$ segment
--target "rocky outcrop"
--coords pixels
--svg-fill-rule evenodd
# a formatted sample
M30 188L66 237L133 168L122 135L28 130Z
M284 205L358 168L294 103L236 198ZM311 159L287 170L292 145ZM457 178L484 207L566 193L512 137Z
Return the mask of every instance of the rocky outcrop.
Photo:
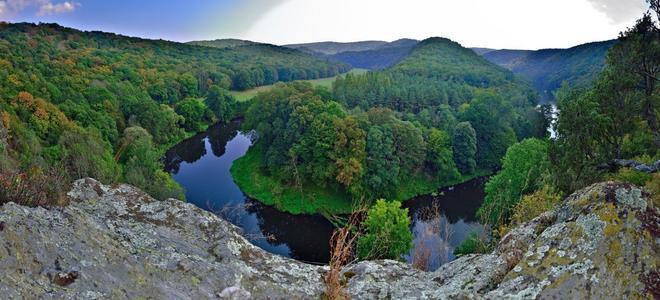
M4 298L172 298L176 299L319 298L324 289L321 277L328 267L314 266L270 254L252 245L240 235L238 228L212 214L177 200L156 201L136 188L125 185L105 186L92 179L76 181L70 194L71 204L61 208L27 208L10 203L0 207L0 295ZM430 299L474 298L496 299L509 298L647 298L659 292L660 213L647 202L647 195L637 187L611 182L591 186L568 197L561 207L513 230L504 237L492 254L466 256L445 265L435 272L422 272L402 263L391 261L368 261L349 266L343 270L347 291L353 298Z
M631 168L639 172L648 173L653 173L660 172L660 159L653 163L647 164L632 160L622 159L614 159L607 167L615 167L613 168L624 167Z

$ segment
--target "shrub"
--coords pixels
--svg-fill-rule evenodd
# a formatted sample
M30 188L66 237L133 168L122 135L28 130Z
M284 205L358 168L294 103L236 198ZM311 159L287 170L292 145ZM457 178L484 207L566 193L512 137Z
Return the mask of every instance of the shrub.
M66 202L66 192L69 186L67 177L61 172L54 168L44 170L33 168L26 172L0 172L0 205L10 202L22 205L31 206L41 206L64 205Z
M554 209L557 204L561 202L561 195L555 192L548 186L544 186L543 188L529 195L525 195L519 203L514 207L510 225L518 225L530 221L545 212Z
M491 251L490 245L477 233L473 231L466 240L462 242L459 246L454 249L454 255L459 256L476 253L487 253Z
M541 187L543 174L547 172L548 168L548 156L547 154L548 146L546 142L538 139L528 139L509 147L503 160L503 168L499 173L490 179L486 185L486 196L483 203L477 213L483 223L498 226L507 223L511 215L513 209L520 201L523 195L534 191Z
M633 184L639 186L643 186L652 179L652 176L653 175L637 171L631 168L620 168L617 173L611 175L608 179L621 181Z
M358 240L358 255L360 259L400 259L402 255L408 253L412 247L413 236L409 229L411 220L408 214L408 209L401 209L401 202L395 201L387 202L381 198L368 212L367 218L363 223L365 233Z
M660 173L654 173L652 176L651 180L648 181L645 187L649 192L650 194L651 202L653 206L657 208L660 207Z

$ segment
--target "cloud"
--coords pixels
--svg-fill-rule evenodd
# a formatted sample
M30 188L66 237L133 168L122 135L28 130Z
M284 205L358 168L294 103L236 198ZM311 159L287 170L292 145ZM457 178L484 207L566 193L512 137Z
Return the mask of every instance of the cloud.
M80 4L73 2L66 1L62 3L55 4L48 2L41 5L37 14L38 16L42 16L55 14L71 12L75 10Z
M612 23L617 24L631 20L640 16L647 8L646 2L643 0L588 0L594 8L606 14Z
M67 1L55 3L51 0L0 0L0 18L9 18L28 9L36 10L36 15L41 16L71 12L81 5L77 2Z

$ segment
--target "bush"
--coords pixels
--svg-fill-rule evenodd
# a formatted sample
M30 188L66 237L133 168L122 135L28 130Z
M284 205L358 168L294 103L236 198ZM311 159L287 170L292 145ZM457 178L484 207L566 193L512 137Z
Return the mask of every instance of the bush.
M459 246L454 249L454 255L459 256L476 253L487 253L491 251L490 245L482 239L478 233L474 232L469 235L469 236L466 240L462 242Z
M0 205L10 202L22 205L31 206L41 206L64 205L66 202L66 192L69 186L66 176L53 167L44 171L41 169L33 168L29 171L25 172L0 172Z
M530 221L545 212L554 209L557 204L561 202L561 195L554 192L549 186L544 186L543 188L529 195L525 195L513 210L513 214L511 220L511 225L518 225Z
M513 209L520 201L523 195L534 191L541 187L543 174L547 172L548 168L548 156L547 154L548 146L545 141L536 139L528 139L509 147L503 160L503 166L502 170L488 181L485 188L486 196L483 203L477 213L483 223L498 226L507 223L511 215Z
M657 208L660 207L660 173L654 173L652 176L651 180L648 181L645 187L648 191L649 191L653 206Z
M402 255L407 253L411 250L413 237L409 227L411 221L408 213L408 209L402 209L400 202L396 201L388 202L381 198L369 211L366 219L363 223L365 233L358 240L358 255L360 259L400 259Z
M631 168L620 168L618 172L609 176L609 180L614 180L621 181L633 184L639 186L643 186L652 179L652 175L650 174L637 171Z

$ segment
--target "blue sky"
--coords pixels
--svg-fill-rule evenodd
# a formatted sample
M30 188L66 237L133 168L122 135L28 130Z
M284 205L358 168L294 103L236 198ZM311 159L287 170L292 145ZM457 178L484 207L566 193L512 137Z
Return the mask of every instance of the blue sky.
M178 41L223 38L241 38L277 44L318 41L394 40L403 37L421 39L431 36L441 36L450 38L469 46L534 49L553 47L567 47L586 42L615 38L619 31L630 25L645 11L647 6L644 0L378 0L194 0L178 1L138 0L0 0L0 20L15 22L55 22L65 26L88 30L99 30L149 38L159 38Z

